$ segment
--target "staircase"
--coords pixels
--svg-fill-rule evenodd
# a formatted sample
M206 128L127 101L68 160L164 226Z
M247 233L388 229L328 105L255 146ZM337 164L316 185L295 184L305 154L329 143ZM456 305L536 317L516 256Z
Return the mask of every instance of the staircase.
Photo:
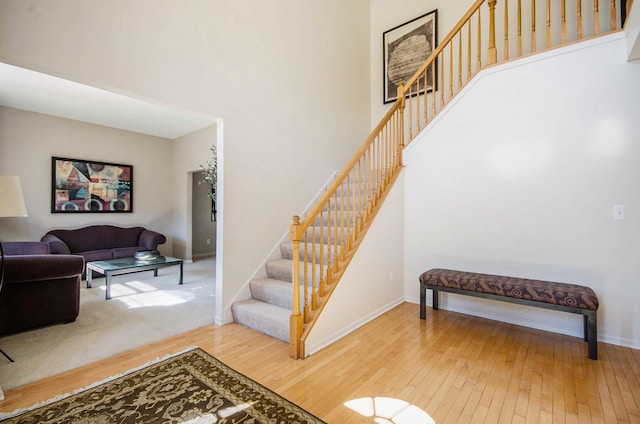
M293 305L293 288L294 250L292 241L285 241L280 244L279 248L280 258L270 259L264 264L267 277L253 279L249 284L252 298L234 303L232 309L234 321L255 330L288 343L290 336L290 318ZM307 250L306 254L301 250L298 255L301 261L305 262L300 268L300 280L304 282L305 272L312 280L315 269L315 281L319 282L327 270L327 263L333 245L326 243L335 236L330 233L329 224L345 218L355 221L355 216L350 206L329 212L325 207L325 212L315 220L315 225L307 230L308 237L314 241ZM351 205L358 196L349 196L344 205ZM340 190L334 194L334 202L341 198L343 192ZM301 304L304 304L304 288L300 287ZM341 241L336 246L342 246ZM309 261L304 261L305 256Z
M233 318L239 323L289 343L291 357L298 359L305 358L305 342L313 326L343 274L401 170L403 149L422 132L477 73L488 67L592 37L616 31L619 0L477 0L409 80L399 84L396 101L353 157L311 209L301 218L295 215L289 232L291 241L280 244L280 258L268 261L265 265L267 277L250 281L251 299L238 302L232 306Z

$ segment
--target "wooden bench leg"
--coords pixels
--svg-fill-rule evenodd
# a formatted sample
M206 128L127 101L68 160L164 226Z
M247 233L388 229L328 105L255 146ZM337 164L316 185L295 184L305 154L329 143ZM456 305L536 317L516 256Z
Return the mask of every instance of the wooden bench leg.
M597 360L597 319L595 311L591 311L593 312L584 315L585 325L585 339L588 344L588 357L593 360Z
M420 319L425 320L426 318L426 292L427 288L424 284L420 284Z
M439 291L434 289L432 289L433 294L432 297L432 309L434 310L438 310L439 308Z

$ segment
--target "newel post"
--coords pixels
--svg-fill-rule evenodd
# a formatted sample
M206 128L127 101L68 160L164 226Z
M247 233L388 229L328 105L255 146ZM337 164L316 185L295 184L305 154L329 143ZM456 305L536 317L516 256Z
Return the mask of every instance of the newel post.
M304 356L304 347L301 342L303 327L303 318L301 314L300 297L300 253L300 242L302 237L301 230L300 217L296 215L292 219L292 223L290 227L289 234L293 247L293 273L292 290L293 294L292 305L292 313L290 317L290 357L301 360Z
M489 38L488 61L489 65L497 63L497 54L495 32L495 7L498 0L488 0L489 12Z

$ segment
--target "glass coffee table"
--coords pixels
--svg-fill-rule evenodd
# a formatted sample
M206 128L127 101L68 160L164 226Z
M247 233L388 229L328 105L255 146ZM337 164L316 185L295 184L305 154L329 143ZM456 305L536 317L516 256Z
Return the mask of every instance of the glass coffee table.
M183 285L183 260L166 256L160 256L153 259L147 259L143 260L132 257L120 258L101 261L97 261L87 262L86 266L87 270L86 274L87 288L92 288L92 271L99 273L104 275L106 280L106 300L111 299L110 286L112 276L153 270L155 278L158 274L158 269L171 266L179 266L180 270L179 275L179 284Z

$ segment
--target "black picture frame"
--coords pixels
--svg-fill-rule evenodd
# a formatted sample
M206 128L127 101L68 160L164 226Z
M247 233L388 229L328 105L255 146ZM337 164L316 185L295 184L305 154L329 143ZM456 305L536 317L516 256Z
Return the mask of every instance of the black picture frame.
M133 166L99 161L57 157L52 157L52 178L51 213L133 213Z
M437 9L383 32L383 103L390 103L397 100L397 88L400 82L406 83L424 63L436 47L437 39ZM426 87L424 81L419 81L418 95L433 91L436 86L432 69L428 69Z

